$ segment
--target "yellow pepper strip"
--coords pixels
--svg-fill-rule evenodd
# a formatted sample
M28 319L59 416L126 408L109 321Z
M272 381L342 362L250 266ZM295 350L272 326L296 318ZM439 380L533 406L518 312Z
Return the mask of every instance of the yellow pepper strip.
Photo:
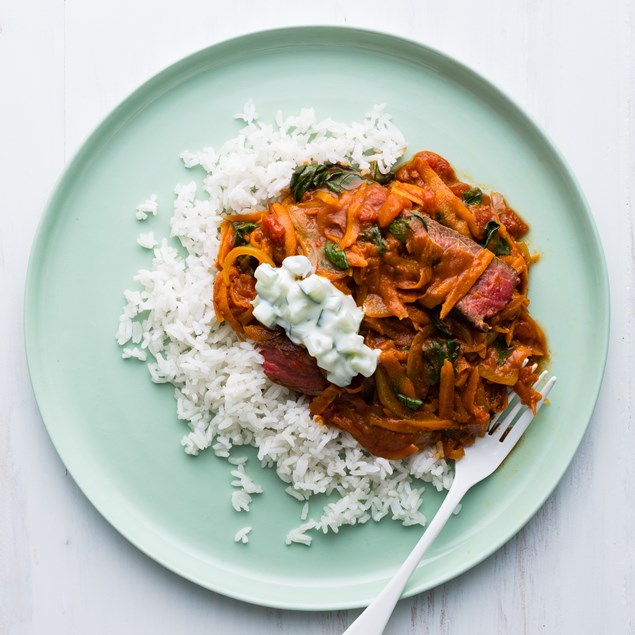
M333 207L338 205L338 199L327 192L322 190L318 190L314 195L314 198L320 200L328 205Z
M226 285L229 286L230 282L230 268L232 264L238 257L246 255L254 257L261 263L266 263L275 268L275 264L271 258L262 250L249 246L240 246L234 248L228 253L223 262L222 267L223 278Z
M232 248L235 240L235 233L231 223L222 223L221 230L220 242L217 257L217 266L221 265L226 256Z
M242 326L235 317L229 304L228 293L228 289L222 278L217 276L214 286L214 306L216 317L219 322L226 321L238 336L241 340L244 331Z
M227 222L253 222L255 223L260 221L266 212L264 211L255 212L238 214L225 216L224 220Z
M425 206L425 202L423 196L424 190L420 187L416 185L398 181L395 181L390 184L390 191L395 194L405 198L420 206Z

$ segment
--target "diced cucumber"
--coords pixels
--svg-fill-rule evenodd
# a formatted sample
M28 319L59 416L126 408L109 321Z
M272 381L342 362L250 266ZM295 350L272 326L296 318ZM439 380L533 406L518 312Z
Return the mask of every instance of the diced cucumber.
M334 327L337 333L347 334L356 334L359 328L360 321L356 319L356 316L350 312L342 310L335 316Z
M324 355L329 350L333 348L333 339L327 335L320 333L314 329L314 330L305 337L304 342L307 349L310 355L317 358Z
M334 370L337 366L341 359L341 358L336 349L332 348L318 358L318 365L322 368L329 371Z
M317 303L323 303L329 295L332 286L329 281L315 274L314 274L297 283L298 285L303 292L313 301Z
M371 349L372 353L377 353L375 356L374 354L368 355L355 355L350 361L350 366L354 373L369 377L375 372L379 351L375 351Z
M256 319L264 325L269 328L273 327L275 324L278 316L273 306L268 302L264 300L260 300L254 304L253 314Z
M278 271L266 263L262 263L264 264L259 265L254 272L254 276L258 282L262 283L262 284L266 286L264 287L274 285L278 278Z
M285 258L282 265L286 269L297 276L303 277L312 272L313 268L309 260L303 256L290 256Z
M324 306L323 307L325 311L337 312L342 305L344 295L340 291L339 295L331 293L324 302Z
M282 267L273 268L265 264L259 266L255 271L257 296L253 303L253 316L267 327L280 326L285 330L290 340L296 344L305 346L310 355L316 359L318 366L326 370L329 381L341 387L349 385L353 377L359 373L368 377L374 372L380 351L366 347L362 336L357 333L364 315L351 296L343 293L328 280L315 274L309 275L312 270L309 260L303 256L294 256L284 259Z
M356 333L349 332L345 334L337 334L335 338L335 347L339 353L350 355L359 354L363 354L364 344L364 338Z

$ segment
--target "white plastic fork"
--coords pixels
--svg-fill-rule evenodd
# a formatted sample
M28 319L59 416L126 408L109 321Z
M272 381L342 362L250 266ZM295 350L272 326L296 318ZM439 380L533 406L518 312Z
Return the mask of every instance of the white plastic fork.
M526 430L534 417L532 411L521 403L517 395L513 394L506 412L493 419L487 434L472 445L465 448L465 455L461 460L456 462L454 481L444 501L419 541L403 564L384 589L350 626L343 635L381 635L409 579L427 550L436 538L452 514L463 497L470 488L493 473L508 455ZM541 407L556 381L556 377L552 377L539 389L547 373L545 370L533 387L543 395L536 407L536 411Z

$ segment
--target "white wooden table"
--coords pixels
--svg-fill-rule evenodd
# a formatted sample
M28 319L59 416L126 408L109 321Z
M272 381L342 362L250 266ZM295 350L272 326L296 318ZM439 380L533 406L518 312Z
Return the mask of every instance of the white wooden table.
M587 436L561 484L532 521L494 556L456 580L399 604L387 633L486 633L635 634L635 423L633 416L635 349L634 231L635 179L635 4L630 0L529 0L379 1L263 2L200 0L0 0L0 329L3 344L0 363L0 634L94 635L116 633L339 634L358 612L296 613L255 607L211 593L179 578L140 553L103 520L66 473L43 427L29 383L22 339L23 284L32 237L47 197L68 159L103 116L146 78L190 52L244 32L289 25L336 24L383 30L427 43L465 62L499 85L547 131L573 167L591 204L606 252L612 285L612 337L605 383Z

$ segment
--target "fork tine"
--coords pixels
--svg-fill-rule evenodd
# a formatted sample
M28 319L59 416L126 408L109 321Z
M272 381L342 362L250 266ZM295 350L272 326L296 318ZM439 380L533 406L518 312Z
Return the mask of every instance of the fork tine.
M493 438L500 439L513 422L523 405L520 401L519 395L510 389L509 394L508 406L505 410L496 414L492 419L488 432L489 436ZM546 370L542 372L533 386L535 390L547 373ZM502 415L505 415L504 419L500 424L499 421ZM538 366L534 364L532 371Z
M534 417L533 412L528 408L520 417L517 422L513 425L502 442L506 445L514 446L526 430ZM539 410L556 382L557 378L552 376L541 391L542 398L536 405L536 413Z
M493 435L498 427L500 418L504 415L510 412L510 408L516 404L516 402L520 400L518 394L509 389L508 394L508 403L506 409L497 413L492 417L488 431L489 436ZM542 379L546 373L544 370L538 379L535 385L537 385ZM533 364L532 371L536 370L538 364ZM524 361L523 367L527 364L527 360Z
M509 418L512 412L515 411L514 417L516 416L520 402L520 398L517 393L516 393L510 389L508 393L508 401L507 408L493 416L487 433L491 436L495 434L502 434L509 425L514 418Z
M500 440L518 415L523 406L519 398L512 400L514 404L511 409L509 408L504 412L505 416L503 420L491 429L489 436L493 439Z
M523 405L518 394L510 390L509 402L506 409L493 419L489 431L489 436L499 440L504 435L514 422ZM538 390L538 387L547 374L547 370L543 370L533 386L534 390ZM501 415L504 415L504 419L499 422ZM532 370L535 370L536 366L535 364Z

